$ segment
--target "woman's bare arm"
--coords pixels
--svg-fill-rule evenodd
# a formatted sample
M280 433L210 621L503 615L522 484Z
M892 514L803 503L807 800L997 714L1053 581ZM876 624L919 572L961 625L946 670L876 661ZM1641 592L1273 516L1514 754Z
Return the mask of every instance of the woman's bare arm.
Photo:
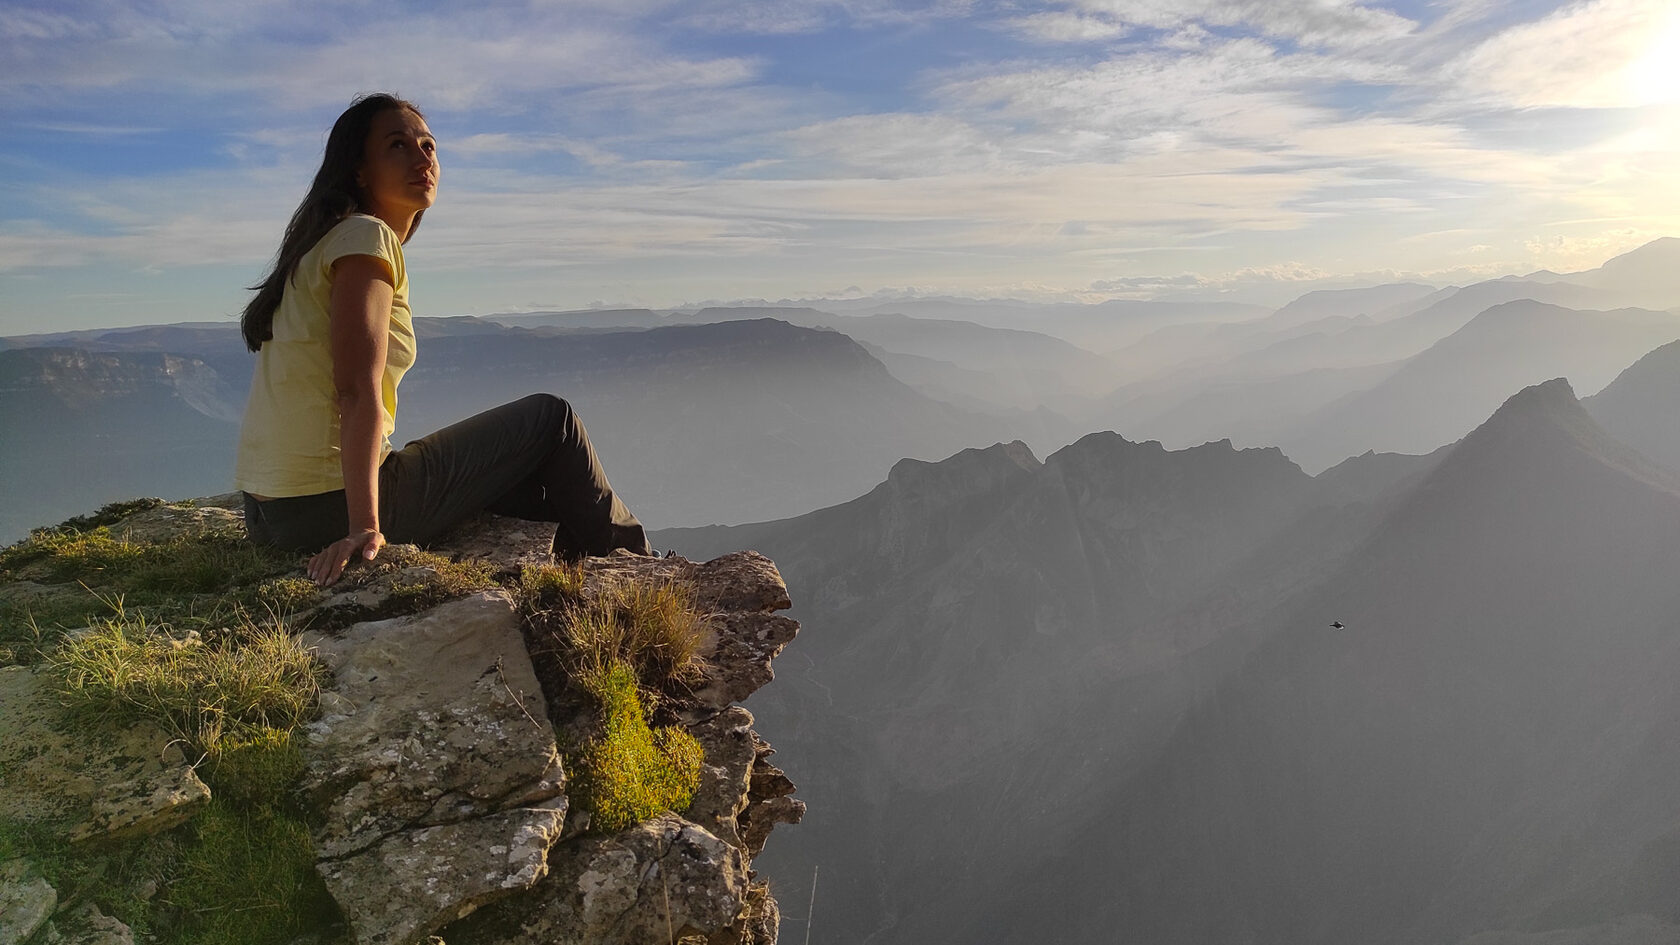
M350 528L349 534L313 557L308 566L308 575L320 585L333 584L355 554L372 560L385 543L378 516L378 470L383 440L381 385L385 367L390 314L394 291L390 266L377 257L357 254L343 257L335 262L330 303L330 339L336 400L340 415L340 449Z

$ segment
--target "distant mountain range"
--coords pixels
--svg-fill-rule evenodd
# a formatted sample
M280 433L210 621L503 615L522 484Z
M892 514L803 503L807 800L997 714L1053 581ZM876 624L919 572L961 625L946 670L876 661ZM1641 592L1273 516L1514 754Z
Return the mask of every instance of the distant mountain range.
M403 384L397 444L484 409L539 390L565 395L579 409L619 490L648 524L693 524L790 514L857 495L903 456L937 457L976 441L1018 436L1068 435L1052 416L1019 414L1013 420L990 417L932 400L899 380L848 336L762 319L613 332L512 329L477 319L418 319L421 357ZM172 498L231 489L232 453L253 363L233 325L225 323L10 340L0 355L0 429L8 446L0 463L0 541L117 498L156 493ZM26 346L40 341L79 343L79 348Z
M1408 283L1308 293L1275 312L1232 304L1117 301L1082 306L954 299L822 300L819 304L572 312L418 319L423 355L405 390L399 437L409 437L530 390L556 390L582 407L620 488L654 522L689 524L751 520L795 513L861 493L900 457L934 458L963 447L1016 438L1049 452L1094 429L1176 446L1228 438L1240 445L1282 445L1291 457L1315 470L1367 449L1425 451L1460 437L1510 389L1556 375L1569 376L1586 393L1649 349L1680 336L1680 314L1615 308L1631 300L1650 306L1680 298L1680 240L1659 240L1583 274L1539 273L1444 289ZM238 416L252 363L230 321L0 339L0 353L51 347L120 358L142 353L172 355L216 376L215 393L178 403L195 416L156 430L168 411L139 413L84 397L57 429L118 427L135 443L177 443L147 461L68 480L55 471L78 459L62 444L89 438L45 439L26 395L0 392L0 430L15 429L19 450L0 470L27 500L0 505L0 538L133 490L180 495L226 479L230 453L214 425ZM150 361L154 391L176 390L177 382ZM27 374L42 366L14 357L10 370ZM723 424L707 434L697 417Z
M238 414L248 382L228 379L202 358L151 351L99 352L76 348L44 347L0 351L0 484L0 541L16 540L30 527L53 523L111 501L147 495L188 496L226 492L230 487Z
M842 506L762 525L660 532L655 541L696 557L739 546L764 550L783 568L805 630L762 718L809 788L810 817L763 861L791 902L806 892L788 887L822 867L812 942L996 942L1508 943L1680 941L1680 792L1680 699L1672 683L1680 664L1680 476L1605 434L1559 379L1519 392L1459 444L1426 457L1366 455L1311 478L1274 450L1235 450L1226 442L1175 452L1105 434L1088 437L1038 463L1021 444L966 451L938 464L901 463L876 491Z
M1131 379L1072 418L1088 427L1107 427L1178 446L1226 437L1246 445L1278 444L1312 470L1367 449L1411 451L1433 449L1461 437L1512 389L1557 375L1567 376L1590 393L1642 353L1680 335L1680 241L1665 238L1610 261L1598 270L1564 276L1542 273L1429 292L1407 284L1305 296L1268 318L1235 323L1181 324L1157 332L1110 356ZM1551 315L1516 318L1517 310ZM1433 395L1444 411L1424 402Z

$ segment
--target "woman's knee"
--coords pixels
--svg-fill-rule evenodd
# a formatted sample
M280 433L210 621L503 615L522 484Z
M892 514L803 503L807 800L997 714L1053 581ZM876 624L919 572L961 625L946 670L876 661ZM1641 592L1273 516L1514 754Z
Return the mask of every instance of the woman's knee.
M541 392L531 394L515 403L535 411L546 418L552 417L564 422L568 421L574 412L570 404L564 399L550 393Z
M579 424L574 410L567 400L549 393L534 393L516 402L521 406L531 410L540 420L540 425L548 437L569 435Z

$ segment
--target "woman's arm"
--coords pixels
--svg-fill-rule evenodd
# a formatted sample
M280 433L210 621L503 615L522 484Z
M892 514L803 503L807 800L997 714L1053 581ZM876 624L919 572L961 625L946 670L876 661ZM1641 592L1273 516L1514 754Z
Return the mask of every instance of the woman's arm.
M358 254L342 257L334 265L330 303L330 340L337 405L339 410L341 460L349 518L350 533L312 558L307 573L318 585L334 584L355 554L372 560L385 543L378 516L378 471L384 434L381 393L394 288L389 264L377 257Z

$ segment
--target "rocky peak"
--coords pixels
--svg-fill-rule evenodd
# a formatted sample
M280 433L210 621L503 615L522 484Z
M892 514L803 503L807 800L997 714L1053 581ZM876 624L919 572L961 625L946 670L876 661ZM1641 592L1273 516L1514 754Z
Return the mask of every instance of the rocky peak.
M1521 390L1510 398L1486 421L1456 446L1444 465L1460 466L1493 462L1510 462L1509 451L1518 449L1531 453L1557 454L1566 451L1585 454L1642 479L1672 486L1671 476L1604 432L1588 413L1565 378L1556 378Z
M1024 442L1016 440L1007 444L999 443L989 447L965 449L939 462L928 462L906 458L893 465L885 486L897 499L944 503L954 498L988 492L1005 482L1037 472L1043 466Z

